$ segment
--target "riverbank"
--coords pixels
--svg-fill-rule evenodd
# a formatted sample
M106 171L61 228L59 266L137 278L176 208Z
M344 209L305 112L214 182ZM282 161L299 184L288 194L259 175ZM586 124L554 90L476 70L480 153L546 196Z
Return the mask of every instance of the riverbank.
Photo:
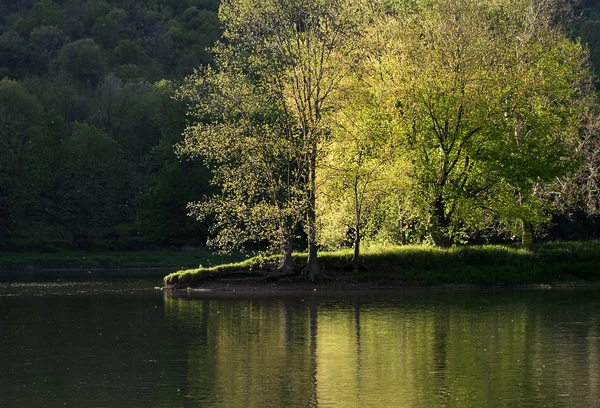
M372 247L364 250L361 258L363 269L358 274L346 268L352 256L351 249L319 254L326 278L312 284L294 276L279 277L268 272L276 266L277 259L273 257L257 257L234 263L224 263L217 266L183 270L167 275L164 279L164 288L170 290L184 289L231 290L267 290L320 288L339 289L391 288L429 286L463 287L494 286L549 287L564 286L584 286L600 284L600 241L585 242L545 243L524 248L519 245L462 246L446 249L423 246L383 247ZM295 262L299 265L305 262L306 254L294 254Z
M118 269L135 269L139 270L162 269L168 269L172 270L188 268L196 268L201 265L208 266L230 262L235 262L243 260L244 256L240 254L224 255L215 254L205 249L184 251L148 251L126 252L106 252L98 251L94 252L72 251L42 252L0 252L0 272L14 272L35 270L40 271L63 270L63 271L92 270L96 271Z

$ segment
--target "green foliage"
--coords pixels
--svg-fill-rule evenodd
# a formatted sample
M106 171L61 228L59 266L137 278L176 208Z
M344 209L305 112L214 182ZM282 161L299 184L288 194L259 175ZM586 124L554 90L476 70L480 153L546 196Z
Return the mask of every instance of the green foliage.
M223 49L216 57L217 66L221 68L220 73L210 69L189 78L182 92L197 108L194 114L199 122L187 129L184 143L179 146L180 154L192 157L202 157L213 173L213 183L220 188L220 194L190 205L191 212L201 220L213 215L214 246L229 250L240 246L249 241L259 242L268 241L278 250L292 242L295 228L302 216L302 169L298 161L302 142L279 102L268 89L245 75L240 62L235 60L235 56Z
M58 26L64 18L64 10L58 4L54 4L52 0L40 0L34 4L32 8L29 12L26 17L17 22L15 26L18 32L24 36L29 35L33 29L45 26Z
M115 65L133 64L141 66L148 64L149 60L148 56L142 47L132 41L128 40L122 40L116 47L113 53Z
M132 204L131 195L131 187L128 182L129 169L122 150L114 140L90 125L74 123L72 127L72 136L64 143L65 155L70 158L63 169L63 177L60 181L60 194L63 199L61 219L72 235L72 241L75 247L87 249L93 245L95 237L118 239L116 227L131 217L128 213Z
M106 49L111 49L119 42L120 36L120 32L121 28L117 21L112 18L108 16L104 16L96 20L96 21L92 29L92 35L95 42L101 45Z
M17 235L21 226L27 218L23 204L36 192L34 177L38 162L36 162L40 141L42 137L41 126L43 111L35 97L30 94L16 81L4 79L0 81L0 223L3 227L0 231L0 245L4 245Z
M343 106L333 118L332 132L323 147L323 158L319 166L317 183L319 187L317 202L319 221L319 242L326 247L335 248L348 243L348 232L354 232L354 247L359 246L362 238L373 238L372 234L378 234L381 226L373 227L373 221L382 208L381 203L393 192L390 183L397 183L389 173L391 163L396 154L394 143L394 124L389 116L381 108L379 97L373 89L366 88L358 78L368 72L368 68L359 65L356 77L348 78L341 93Z
M597 116L591 103L584 125L578 120L583 107L572 102L587 95L587 77L576 75L583 51L553 24L568 18L524 20L521 7L546 3L522 1L457 2L453 1L369 2L349 0L261 2L250 0L225 0L218 18L218 0L89 0L75 1L19 0L0 3L0 81L0 92L6 96L0 110L3 122L0 177L1 247L93 246L107 248L164 245L204 244L209 226L225 227L230 220L236 225L224 242L249 240L274 246L283 241L281 234L239 234L247 225L239 220L252 219L251 230L289 231L288 239L305 240L296 236L314 197L317 201L322 239L327 233L333 246L346 245L351 226L370 242L420 242L431 240L436 229L451 242L480 237L490 228L494 237L519 235L518 225L532 226L548 220L551 208L560 208L563 220L575 211L566 196L592 215L597 207ZM178 159L172 146L183 141L186 124L199 123L198 132L235 138L236 153L204 162ZM598 6L587 1L574 13L583 17L568 29L589 48L592 64L596 65ZM191 87L186 100L172 98L182 77L215 61L208 50L221 35L221 25L227 28L225 43L216 48L217 61L205 84ZM219 208L221 220L213 223L213 215L200 224L187 215L186 205L216 193L230 194L230 205ZM453 150L437 142L426 107L430 105L442 125L454 126L462 97L465 110ZM451 64L456 44L464 48L463 78L470 86L453 88ZM457 163L442 188L435 178L445 158ZM86 224L73 215L80 210L90 215L89 237L79 235ZM479 122L485 125L459 151L457 147ZM436 199L441 194L448 220L436 216ZM354 190L364 192L358 218ZM96 165L105 182L91 183ZM462 180L467 156L471 167L464 187ZM553 180L577 167L569 178L560 177L560 193ZM211 166L218 186L210 186ZM461 17L450 25L447 14ZM203 141L201 151L216 142ZM510 51L519 48L520 60ZM194 115L186 115L188 102ZM494 72L493 64L505 67Z
M585 52L580 45L567 39L562 28L552 26L552 16L544 9L529 9L529 2L495 10L495 3L438 1L416 12L399 9L400 18L383 18L380 26L373 28L379 41L372 54L379 60L370 82L385 90L383 105L396 120L396 139L401 153L396 160L400 177L409 179L408 184L397 183L396 194L403 199L436 244L444 246L468 237L470 232L485 228L496 220L510 227L519 219L525 224L538 224L548 218L545 200L538 192L544 189L551 190L553 181L570 170L575 161L575 150L583 117L592 100ZM530 23L531 13L535 14L536 24ZM450 19L456 21L449 30Z
M364 5L343 0L319 1L276 1L232 0L221 3L219 15L225 26L224 43L215 47L216 71L210 69L191 77L191 84L184 91L190 98L199 123L189 127L182 153L203 157L212 167L216 184L221 188L221 194L191 206L192 212L201 220L213 214L217 245L223 248L235 247L249 241L260 242L265 241L284 255L283 268L289 265L291 250L296 230L304 219L309 255L306 270L310 280L317 274L316 210L317 170L321 148L331 129L329 117L336 107L336 96L340 83L348 74L346 67L340 68L339 61L345 58L357 58L360 53L359 42Z
M78 1L18 0L0 3L0 79L7 77L18 80L23 91L36 99L41 112L30 117L31 132L15 137L28 147L25 153L28 170L2 169L1 185L13 186L1 199L4 204L10 202L11 216L3 206L2 216L10 218L10 228L2 228L0 247L92 246L102 248L137 248L150 245L200 245L205 242L207 227L187 217L186 203L202 196L208 189L208 171L199 163L181 163L174 153L173 145L181 140L186 121L185 106L151 84L163 78L180 79L201 64L209 64L213 59L207 50L221 34L216 1L152 1L88 0ZM81 208L91 214L88 237L81 236L85 223L74 216ZM93 188L91 167L96 166L107 180L97 182L97 191ZM104 165L95 161L104 149ZM14 116L14 126L19 127L20 116Z
M16 32L16 31L13 30L4 32L0 36L0 60L2 65L8 72L12 72L14 74L21 74L25 69L28 57L26 50L25 43L22 37Z
M150 172L145 191L141 198L142 210L138 227L141 234L162 245L176 245L183 242L189 245L203 245L207 232L207 226L193 221L188 215L186 210L188 202L209 194L209 172L202 163L179 159L176 155L173 146L181 141L186 122L187 100L175 99L177 87L175 83L164 80L153 85L152 92L156 99L151 121L159 127L162 138L146 156L146 169Z
M57 56L59 51L67 41L67 39L61 29L56 26L42 26L32 30L29 43L31 55L31 63L30 68L40 75L48 71L50 64Z
M95 44L92 39L82 39L66 45L60 51L57 59L57 63L60 70L67 78L77 81L89 87L95 87L105 73L105 61L103 58L101 48Z

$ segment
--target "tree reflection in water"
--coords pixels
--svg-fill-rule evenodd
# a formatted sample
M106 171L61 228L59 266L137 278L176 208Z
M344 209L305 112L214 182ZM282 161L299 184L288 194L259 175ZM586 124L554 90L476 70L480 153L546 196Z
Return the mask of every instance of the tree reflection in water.
M537 406L592 406L600 397L598 356L600 331L596 315L600 308L597 292L551 292L527 291L523 292L482 292L408 293L393 295L331 295L229 296L207 295L196 297L165 295L165 310L168 318L174 320L187 340L188 354L188 397L202 406L221 407L243 406L248 407L283 406L312 407L380 407L385 406L414 407L515 406L528 403Z

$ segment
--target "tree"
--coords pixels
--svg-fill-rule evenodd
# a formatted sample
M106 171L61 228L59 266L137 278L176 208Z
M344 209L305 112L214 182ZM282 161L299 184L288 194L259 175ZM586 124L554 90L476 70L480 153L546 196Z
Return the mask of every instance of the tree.
M105 64L100 47L97 46L92 39L82 39L66 45L60 50L57 61L62 72L72 79L79 81L83 84L93 87L100 81L104 74Z
M119 24L112 18L108 16L104 16L96 20L96 21L92 29L92 34L95 42L101 45L107 49L111 49L119 42L120 36L120 32L121 28Z
M40 0L35 3L25 18L19 21L16 25L17 30L23 35L26 36L30 34L33 29L44 26L58 26L62 21L64 17L64 10L59 5L52 2L52 0Z
M36 165L34 153L41 137L40 127L42 118L42 109L35 97L29 94L18 82L4 79L0 83L0 224L4 225L0 232L0 245L6 245L17 232L23 223L22 215L20 211L32 187L30 174Z
M411 153L401 157L408 178L414 181L408 187L418 189L411 204L436 245L448 246L470 232L498 219L508 225L518 219L526 228L547 218L544 206L535 194L539 184L550 184L560 175L567 172L574 157L573 147L577 138L579 118L584 111L589 93L590 74L586 64L586 54L581 45L568 40L562 28L552 25L552 14L539 2L526 1L502 5L496 2L442 0L418 4L416 9L399 9L394 16L385 18L380 28L380 52L372 56L373 61L381 64L381 84L390 90L387 106L398 122L397 143Z
M351 264L356 273L360 268L360 249L365 227L372 214L390 192L390 165L395 154L393 139L393 122L383 107L380 98L368 84L355 78L349 82L341 96L343 106L334 117L331 135L323 147L323 158L317 174L317 185L318 191L317 206L320 220L319 241L324 244L337 245L346 240L348 231L352 231L354 252Z
M55 218L71 235L71 242L74 248L88 249L95 243L112 239L118 239L118 227L132 216L128 213L132 211L132 193L129 166L125 160L123 152L117 142L93 126L75 123L72 127L72 135L64 142L64 153L69 159L64 162L61 170L62 176L58 189L63 202Z
M6 68L10 73L21 75L27 64L28 56L23 38L15 31L7 31L0 35L0 61L1 66Z
M30 41L29 43L32 63L34 67L37 67L36 71L41 74L47 72L49 66L52 60L57 56L58 52L62 47L66 40L65 36L59 28L55 26L43 26L33 29L30 35Z
M200 161L180 160L172 147L181 142L187 121L187 100L175 97L179 87L177 83L164 80L152 85L152 93L155 101L150 122L160 130L160 140L144 157L144 169L147 179L141 187L143 189L140 199L141 208L138 217L138 232L155 244L168 245L205 245L208 226L197 222L188 215L187 204L209 193L210 183L210 172Z
M114 50L113 55L114 61L116 65L131 64L135 64L139 66L143 66L148 64L149 60L148 56L142 47L130 40L121 40Z
M276 99L291 121L286 127L298 129L302 142L301 155L301 169L305 174L304 190L305 194L306 230L308 241L308 257L305 273L313 281L319 272L317 256L316 227L316 177L320 146L329 132L328 113L335 109L335 95L341 80L349 73L349 65L339 65L340 60L349 61L359 53L358 40L362 26L361 19L366 17L365 8L359 1L335 0L270 1L246 0L228 0L221 3L220 17L225 26L225 34L230 51L245 59L250 71L259 77L270 95Z
M292 252L295 230L303 214L303 170L298 156L302 141L296 128L277 98L273 98L269 88L262 86L262 81L253 79L244 68L244 62L224 48L217 48L215 60L219 71L209 69L188 78L182 94L191 101L198 123L188 128L184 142L179 147L179 153L193 158L201 156L212 171L214 184L220 189L219 193L202 201L190 204L191 213L200 220L213 216L212 232L217 234L210 243L224 249L237 248L249 241L266 242L282 255L280 271L286 273L293 271Z

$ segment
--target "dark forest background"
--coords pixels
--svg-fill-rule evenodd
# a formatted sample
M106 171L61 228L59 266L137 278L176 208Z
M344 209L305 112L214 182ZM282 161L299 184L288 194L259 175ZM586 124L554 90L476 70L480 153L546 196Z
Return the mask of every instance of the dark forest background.
M173 145L182 140L187 121L185 100L173 98L182 80L197 67L211 63L210 47L221 36L217 0L0 0L0 249L140 249L193 246L201 246L206 242L207 227L187 215L186 204L210 193L209 174L200 161L182 161L175 155ZM588 45L595 74L600 74L600 7L595 0L581 2L576 11L577 19L567 28L571 34ZM548 237L552 239L595 239L600 231L598 221L579 214L558 214Z

